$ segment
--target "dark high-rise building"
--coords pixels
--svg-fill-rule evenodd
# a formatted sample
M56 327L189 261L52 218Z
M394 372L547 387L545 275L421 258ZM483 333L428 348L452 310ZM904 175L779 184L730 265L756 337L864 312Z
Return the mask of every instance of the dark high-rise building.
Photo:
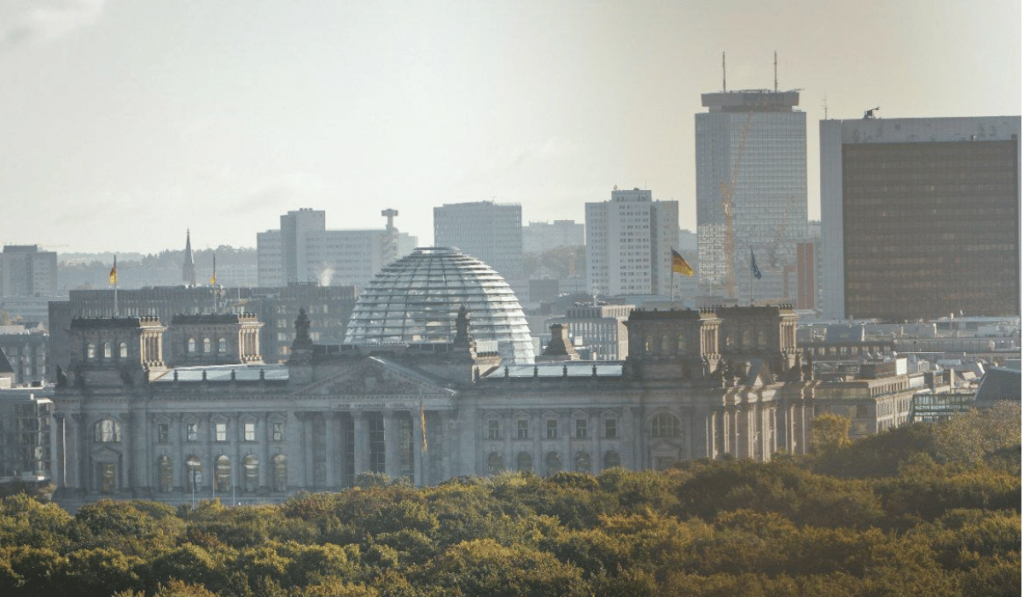
M821 180L824 314L828 317L878 318L889 321L931 319L954 314L999 316L1020 312L1020 116L1010 117L833 120L821 122Z

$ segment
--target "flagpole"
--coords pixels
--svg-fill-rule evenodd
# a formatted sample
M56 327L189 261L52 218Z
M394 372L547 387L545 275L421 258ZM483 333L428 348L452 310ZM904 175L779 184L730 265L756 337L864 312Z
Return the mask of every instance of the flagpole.
M752 246L750 249L750 276L749 280L750 286L750 305L754 306L753 287L753 278L761 279L762 274L756 264L756 260L753 251Z
M118 300L117 273L116 268L116 254L114 255L113 274L114 296L114 318L119 317Z

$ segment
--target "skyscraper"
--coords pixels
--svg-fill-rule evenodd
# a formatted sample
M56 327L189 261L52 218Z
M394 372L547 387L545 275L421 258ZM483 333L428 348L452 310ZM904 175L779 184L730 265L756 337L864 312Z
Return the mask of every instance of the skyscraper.
M678 201L653 201L651 190L621 190L614 188L611 201L586 204L586 229L587 283L589 289L602 294L621 295L672 295L671 250L679 235Z
M702 104L709 112L696 114L696 187L700 286L714 293L743 299L792 300L796 293L796 244L805 238L807 226L806 114L795 109L799 101L798 91L747 90L701 94ZM753 250L763 278L753 281L753 293L750 292L750 256Z
M522 273L523 240L522 221L522 207L518 204L504 204L491 201L445 204L434 208L434 246L458 248L465 254L481 260L507 279L519 278Z
M878 318L896 322L943 317L952 313L987 317L1020 313L1020 142L1021 120L1019 116L961 118L877 119L868 116L859 120L822 120L820 127L824 315L828 317Z

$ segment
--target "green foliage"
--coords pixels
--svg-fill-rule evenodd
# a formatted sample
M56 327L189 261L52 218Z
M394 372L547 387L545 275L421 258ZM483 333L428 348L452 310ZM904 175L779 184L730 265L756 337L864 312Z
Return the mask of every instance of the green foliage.
M811 440L812 452L826 456L837 452L850 445L849 432L850 420L837 414L827 413L814 417L811 422Z
M65 550L78 535L77 529L71 516L55 504L43 504L25 494L16 494L0 500L0 546L17 546L46 547L60 551Z
M758 596L1019 595L1021 531L1020 438L989 413L973 413L944 424L907 426L844 446L834 437L814 457L784 457L763 465L746 460L694 461L664 472L612 469L595 476L569 472L546 477L510 472L487 478L461 477L434 487L419 488L378 475L361 476L357 487L342 492L297 495L280 506L228 508L214 500L178 510L152 502L96 502L74 516L21 494L0 500L0 595L43 595L143 597L439 597L443 595L745 595Z
M935 430L935 450L938 461L973 466L980 464L987 454L1020 444L1021 412L1020 405L1007 402L1002 402L992 409L984 411L973 410L953 417L936 425Z
M576 595L583 596L589 593L587 585L583 580L579 569L574 566L561 563L551 554L524 546L505 547L490 539L476 539L458 544L450 548L424 569L422 580L428 580L453 594L468 595L488 595L494 597L516 597L553 595L570 596Z

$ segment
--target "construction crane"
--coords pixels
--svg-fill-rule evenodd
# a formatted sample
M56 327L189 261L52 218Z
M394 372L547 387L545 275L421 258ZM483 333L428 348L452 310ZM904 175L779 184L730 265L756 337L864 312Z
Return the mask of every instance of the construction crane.
M753 110L747 116L742 129L732 167L730 182L720 184L720 193L722 197L723 221L724 225L723 240L723 253L725 269L725 295L729 297L735 297L734 243L732 203L735 186L740 172L741 160L753 115Z

